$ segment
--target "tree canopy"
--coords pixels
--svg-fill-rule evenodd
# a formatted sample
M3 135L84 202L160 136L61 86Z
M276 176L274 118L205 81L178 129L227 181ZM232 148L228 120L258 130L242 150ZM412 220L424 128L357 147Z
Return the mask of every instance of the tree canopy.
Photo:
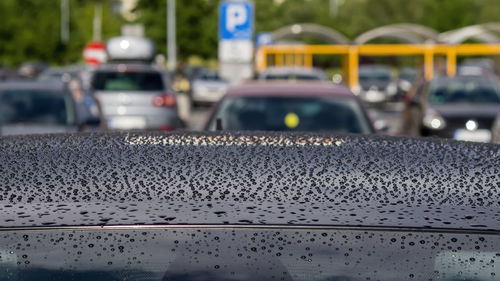
M330 0L254 0L256 11L255 19L257 32L272 31L284 26L296 23L316 23L336 29L348 37L353 38L366 31L382 25L405 22L421 24L442 32L473 24L500 21L500 1L496 0L337 0L338 6L337 13L330 14ZM103 40L120 34L120 26L127 22L112 7L119 0L70 0L70 23L71 37L67 45L60 41L60 0L45 1L37 0L0 0L0 37L3 41L0 45L0 65L16 65L28 60L42 60L56 64L73 63L81 60L82 49L92 38L92 23L95 2L104 3ZM190 56L194 55L204 58L217 58L218 24L218 5L221 0L177 0L176 10L177 20L177 40L180 59L186 59ZM135 10L138 16L134 23L144 23L146 35L155 41L159 52L166 53L166 0L138 0Z
M61 19L60 1L20 0L0 0L0 36L1 40L0 49L0 64L8 66L15 66L25 61L31 60L44 61L55 64L75 63L82 60L82 52L85 45L92 40L92 24L94 13L94 5L96 1L70 0L70 41L66 44L60 40ZM103 39L120 34L120 27L123 22L120 15L112 12L111 2L103 0Z
M481 23L500 21L500 1L494 0L337 0L338 8L335 16L330 13L330 0L285 0L281 1L263 0L254 0L256 12L255 18L256 26L256 32L267 31L272 31L284 26L299 23L316 23L336 29L351 39L366 31L383 25L406 22L424 25L442 32L470 25ZM192 55L196 55L206 58L213 58L217 56L217 35L218 0L192 0L188 1L177 1L177 32L179 54L182 59ZM166 0L139 0L137 10L140 16L138 21L145 24L147 35L153 38L157 43L161 51L165 50L166 14L165 10Z

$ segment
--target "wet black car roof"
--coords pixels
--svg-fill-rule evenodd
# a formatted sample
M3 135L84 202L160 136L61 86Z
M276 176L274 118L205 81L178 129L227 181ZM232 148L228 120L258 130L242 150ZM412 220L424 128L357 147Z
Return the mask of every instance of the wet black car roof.
M500 228L500 146L431 139L419 139L373 136L337 136L331 135L235 133L209 134L115 133L14 137L0 138L0 227L7 228L53 226L146 225L201 225L285 225L455 229L499 232Z

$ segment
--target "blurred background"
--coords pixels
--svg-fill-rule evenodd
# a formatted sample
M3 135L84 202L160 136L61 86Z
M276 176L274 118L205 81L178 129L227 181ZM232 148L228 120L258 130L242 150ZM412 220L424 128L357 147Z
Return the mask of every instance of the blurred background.
M500 2L496 0L266 0L240 1L191 0L1 0L0 6L0 135L111 130L228 130L329 131L340 133L383 134L410 136L435 136L467 141L500 142L500 88L497 81L500 68Z

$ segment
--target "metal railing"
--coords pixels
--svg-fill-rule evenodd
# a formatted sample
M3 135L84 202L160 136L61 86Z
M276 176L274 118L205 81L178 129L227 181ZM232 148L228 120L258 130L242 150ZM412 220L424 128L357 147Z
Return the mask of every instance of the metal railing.
M260 47L256 55L256 70L261 71L270 66L288 66L313 67L313 56L318 55L338 55L342 57L342 69L347 80L349 87L354 88L359 85L358 76L359 56L423 56L424 75L427 80L433 79L434 73L434 64L436 56L444 56L446 59L446 72L448 76L455 76L457 65L456 66L457 56L475 56L500 55L500 44L472 44L450 45L424 44L418 45L396 44L368 44L366 45L292 45L288 46L282 45L272 45Z

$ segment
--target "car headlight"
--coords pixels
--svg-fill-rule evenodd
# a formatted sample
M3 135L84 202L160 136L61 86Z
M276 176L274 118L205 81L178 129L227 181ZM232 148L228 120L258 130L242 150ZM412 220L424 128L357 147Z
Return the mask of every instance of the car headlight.
M399 86L403 91L407 92L411 90L412 85L409 81L403 80L401 80L399 84Z
M425 114L423 118L423 125L428 128L436 130L444 129L446 127L446 123L445 121L435 110L429 109Z
M352 92L356 95L359 95L361 91L361 87L358 85L357 85L352 88Z
M395 83L390 83L387 87L387 93L391 96L395 95L397 92L397 87Z

